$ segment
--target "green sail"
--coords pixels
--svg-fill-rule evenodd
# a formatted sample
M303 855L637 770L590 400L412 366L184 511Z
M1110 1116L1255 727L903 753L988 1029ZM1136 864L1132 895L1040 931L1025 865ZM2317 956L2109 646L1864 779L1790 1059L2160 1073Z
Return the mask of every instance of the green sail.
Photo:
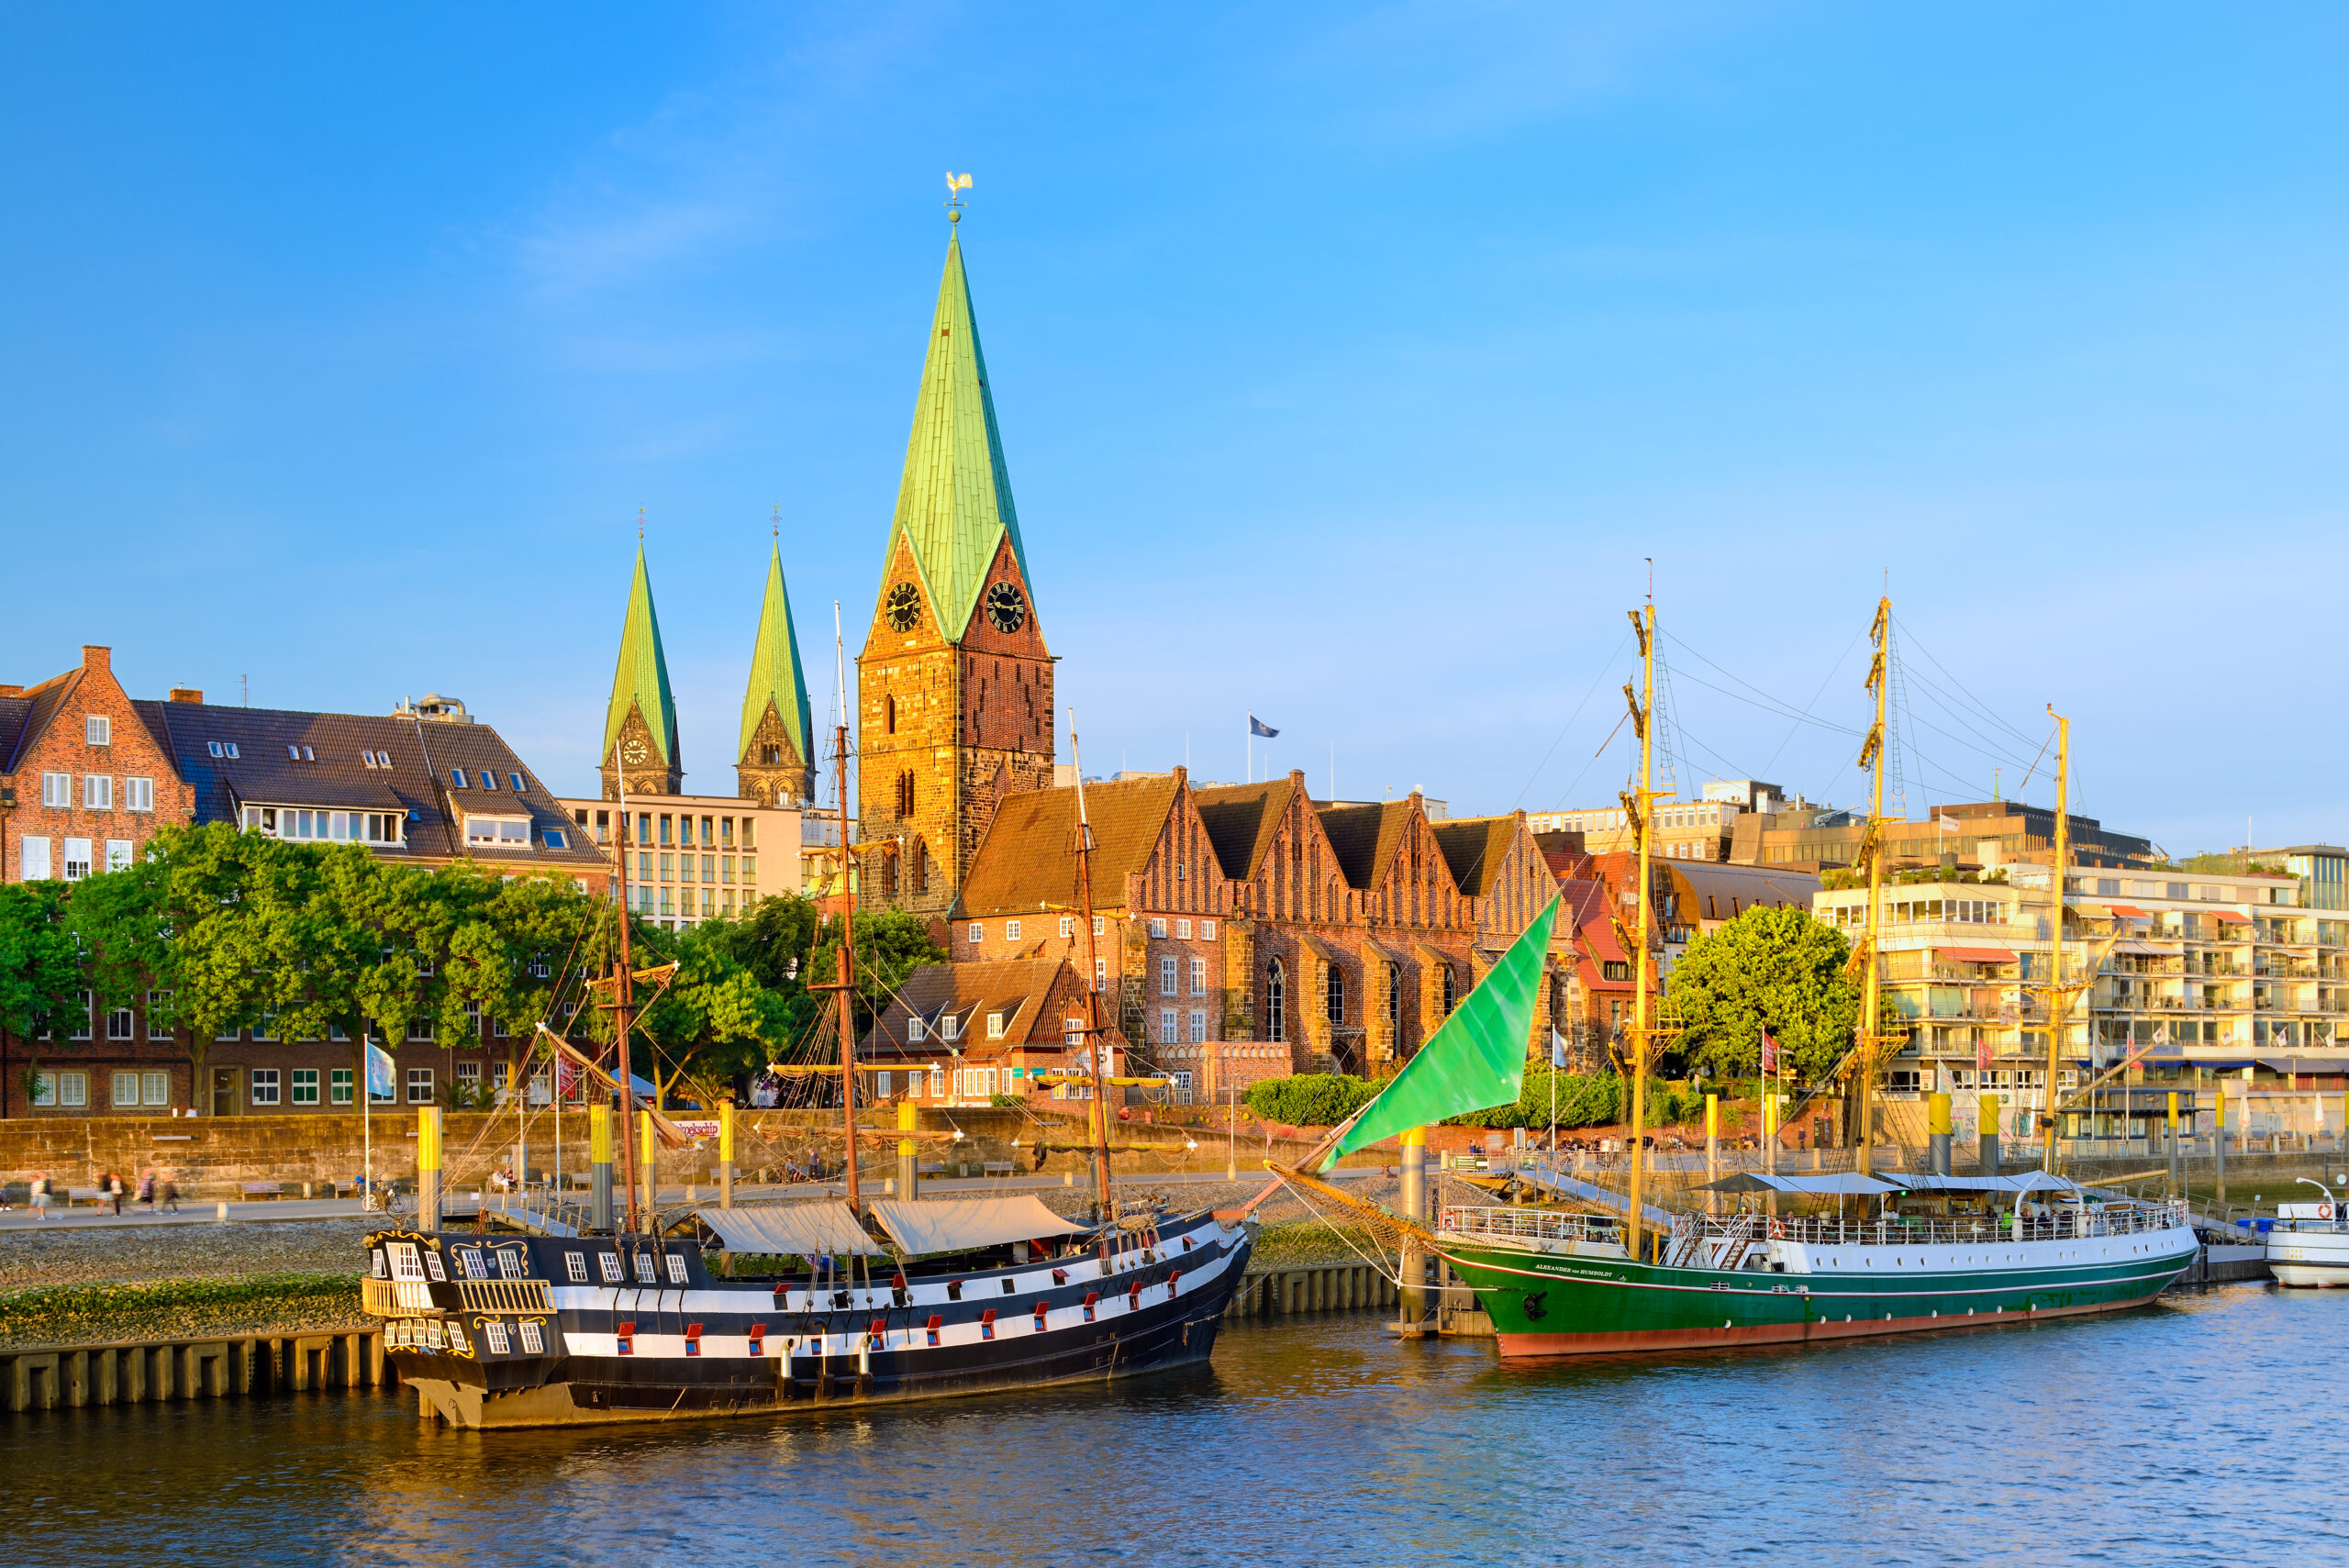
M1415 1127L1435 1124L1454 1116L1513 1102L1521 1093L1533 1014L1558 903L1554 898L1334 1147L1330 1161Z

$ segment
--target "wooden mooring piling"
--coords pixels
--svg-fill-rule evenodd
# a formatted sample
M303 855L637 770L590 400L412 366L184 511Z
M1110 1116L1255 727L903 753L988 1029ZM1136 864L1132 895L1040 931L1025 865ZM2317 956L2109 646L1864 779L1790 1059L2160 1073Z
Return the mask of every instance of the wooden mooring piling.
M69 1346L0 1348L0 1409L15 1412L331 1388L389 1388L397 1377L384 1355L380 1329L328 1332L295 1332Z
M1226 1318L1253 1318L1370 1309L1396 1306L1397 1298L1395 1284L1377 1270L1364 1263L1252 1272L1246 1274L1227 1309Z

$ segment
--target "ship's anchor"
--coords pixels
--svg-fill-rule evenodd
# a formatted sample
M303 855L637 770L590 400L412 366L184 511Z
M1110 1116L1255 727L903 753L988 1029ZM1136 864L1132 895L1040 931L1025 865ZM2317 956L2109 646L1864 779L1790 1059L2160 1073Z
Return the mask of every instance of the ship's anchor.
M1545 1315L1546 1291L1528 1294L1525 1297L1522 1306L1524 1315L1530 1319L1539 1319Z

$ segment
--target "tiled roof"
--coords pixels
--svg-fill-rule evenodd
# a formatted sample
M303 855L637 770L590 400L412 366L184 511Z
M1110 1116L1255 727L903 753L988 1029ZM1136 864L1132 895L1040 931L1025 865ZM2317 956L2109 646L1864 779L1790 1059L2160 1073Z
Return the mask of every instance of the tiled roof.
M1056 907L1072 910L1077 902L1076 870L1077 790L1067 787L1011 794L1002 800L959 892L956 917ZM1123 903L1125 876L1141 872L1161 839L1168 815L1183 784L1174 774L1122 782L1086 784L1084 795L1096 847L1090 869L1096 905L1106 906Z
M15 773L25 751L43 735L60 709L78 684L82 672L78 667L27 689L19 696L0 700L8 706L0 708L0 772Z
M1620 962L1628 958L1616 935L1608 907L1608 894L1604 884L1577 881L1561 884L1562 913L1580 934L1578 951L1594 952L1602 960Z
M1193 799L1225 876L1235 881L1251 881L1275 840L1292 794L1298 786L1292 777L1251 784L1204 788L1193 791Z
M974 612L998 545L1007 536L1023 578L1029 573L957 235L951 238L933 325L930 334L901 484L884 562L893 559L899 537L907 539L946 639L959 641Z
M236 821L243 803L405 812L409 851L424 856L451 860L467 854L461 815L469 810L531 817L533 848L529 856L484 856L502 863L530 863L573 873L605 867L602 852L577 840L575 826L554 797L489 726L417 719L409 717L345 715L174 703L142 703L139 717L164 737L180 775L195 787L195 821ZM565 848L546 848L542 835L549 827L564 832ZM362 752L388 753L391 767L369 767ZM519 795L512 789L510 775L519 772L525 784ZM234 748L235 755L212 755L214 744ZM468 783L459 789L451 774L463 769ZM483 788L482 774L489 773L496 787Z
M1375 891L1397 861L1397 852L1408 830L1414 808L1410 800L1352 806L1323 806L1317 808L1323 829L1350 887L1359 891Z
M1810 908L1811 895L1820 888L1821 879L1815 875L1776 868L1709 862L1666 859L1657 863L1685 881L1701 906L1695 912L1700 918L1726 920L1755 906Z
M1477 897L1488 896L1519 827L1519 818L1513 816L1442 820L1431 823L1431 830L1461 892Z
M683 766L677 749L676 718L643 550L640 543L626 612L599 764L607 760L632 703L640 709L665 763Z
M754 733L772 701L803 763L812 765L811 712L796 637L796 628L776 546L772 554L740 720L737 759L747 758Z
M960 1021L962 1038L952 1043L967 1056L998 1055L1013 1047L1036 1041L1058 1044L1063 1037L1061 1020L1042 1018L1054 984L1068 967L1064 960L1023 959L929 964L918 969L896 988L896 998L880 1015L861 1049L933 1052L933 1041L907 1042L907 1020L913 1013L933 1021L951 1011ZM986 1013L1004 1014L1004 1037L989 1040L984 1020Z

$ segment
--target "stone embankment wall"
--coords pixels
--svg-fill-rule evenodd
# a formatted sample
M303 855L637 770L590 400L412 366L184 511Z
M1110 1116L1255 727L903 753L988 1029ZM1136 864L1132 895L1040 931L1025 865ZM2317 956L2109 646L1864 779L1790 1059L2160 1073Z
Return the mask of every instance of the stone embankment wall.
M368 1167L366 1124L359 1115L303 1117L13 1118L0 1121L0 1183L19 1184L44 1169L62 1186L88 1186L101 1170L122 1173L128 1181L149 1168L168 1172L187 1200L238 1197L247 1184L278 1182L297 1196L303 1184L351 1184ZM1088 1161L1082 1122L1041 1123L1018 1108L921 1111L918 1159L925 1167L944 1166L946 1174L1083 1171ZM744 1176L818 1160L836 1164L842 1149L837 1112L738 1111L735 1163ZM1224 1140L1201 1137L1187 1150L1185 1130L1133 1121L1118 1123L1111 1133L1114 1168L1121 1173L1221 1169L1228 1156ZM517 1121L509 1113L449 1113L444 1116L444 1177L452 1188L479 1184L491 1171L514 1162ZM559 1143L562 1171L583 1173L588 1167L588 1115L582 1109L562 1112L539 1108L529 1115L521 1136L533 1171L551 1168ZM416 1114L386 1111L373 1117L373 1172L378 1180L406 1179L416 1174ZM718 1154L714 1138L698 1147L658 1152L659 1178L663 1184L714 1181ZM1299 1159L1310 1143L1243 1126L1235 1154L1241 1172L1261 1171L1264 1158ZM859 1142L859 1161L877 1180L895 1172L897 1136L894 1129L869 1126L893 1111L880 1106Z

